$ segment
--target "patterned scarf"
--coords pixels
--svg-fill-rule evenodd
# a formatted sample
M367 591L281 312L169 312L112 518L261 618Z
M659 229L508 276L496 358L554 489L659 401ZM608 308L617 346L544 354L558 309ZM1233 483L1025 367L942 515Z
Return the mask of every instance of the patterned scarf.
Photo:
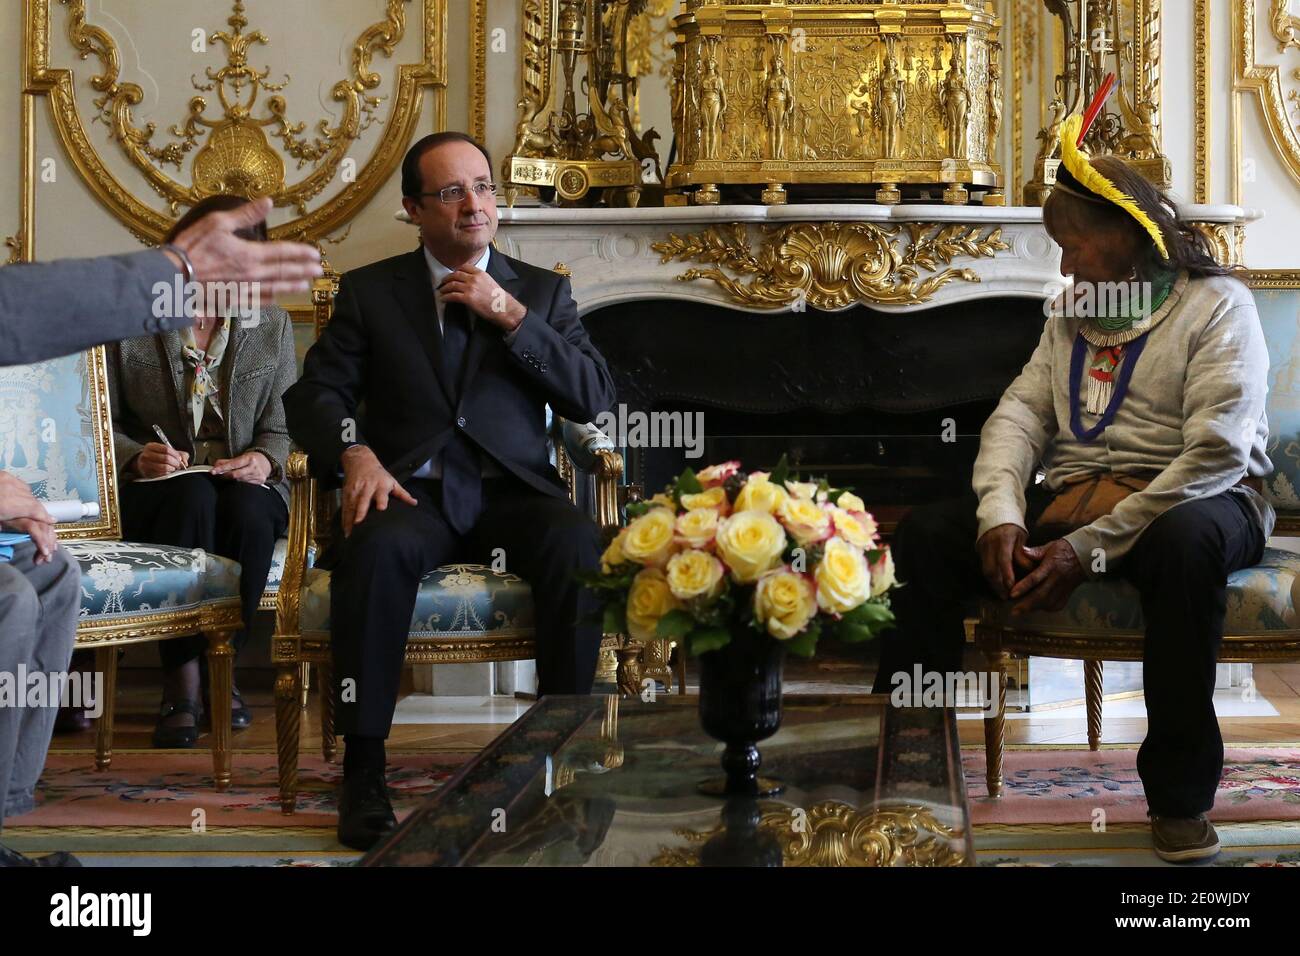
M198 348L192 327L185 328L182 333L182 357L192 373L191 378L189 401L193 424L193 435L198 436L204 415L205 404L210 406L220 420L224 420L218 400L218 386L213 372L218 368L225 354L229 337L229 322L223 322L215 331L205 351Z

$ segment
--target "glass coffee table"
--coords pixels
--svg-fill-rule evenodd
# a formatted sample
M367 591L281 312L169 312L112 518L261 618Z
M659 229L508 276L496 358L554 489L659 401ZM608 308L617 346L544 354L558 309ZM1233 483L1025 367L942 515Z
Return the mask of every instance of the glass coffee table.
M362 865L451 866L685 866L708 865L862 866L957 866L974 864L955 716L950 708L893 708L887 696L786 696L781 730L760 744L763 774L781 779L786 788L774 798L719 798L700 794L698 782L721 775L718 761L723 746L700 730L695 696L660 695L652 702L603 696L542 698L363 859Z

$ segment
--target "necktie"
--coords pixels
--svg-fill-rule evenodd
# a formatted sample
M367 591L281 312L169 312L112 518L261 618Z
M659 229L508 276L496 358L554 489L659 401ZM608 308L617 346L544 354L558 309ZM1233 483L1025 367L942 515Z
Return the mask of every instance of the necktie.
M481 508L481 469L477 447L458 426L443 451L441 461L443 514L457 534L466 534L476 524ZM459 383L470 334L470 321L467 309L460 303L446 302L444 306L442 344L444 374L452 392L459 399Z

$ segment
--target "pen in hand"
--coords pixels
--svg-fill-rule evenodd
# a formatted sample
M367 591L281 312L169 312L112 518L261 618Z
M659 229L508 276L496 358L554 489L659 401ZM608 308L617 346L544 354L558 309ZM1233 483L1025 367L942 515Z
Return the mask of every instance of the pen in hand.
M169 451L174 453L180 462L179 466L171 468L174 471L184 469L188 463L186 454L177 452L159 425L155 423L151 426L154 432L162 443Z

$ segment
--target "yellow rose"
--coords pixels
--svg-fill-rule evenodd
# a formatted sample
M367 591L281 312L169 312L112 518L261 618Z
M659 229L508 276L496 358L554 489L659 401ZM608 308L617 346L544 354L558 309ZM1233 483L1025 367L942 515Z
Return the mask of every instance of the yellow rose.
M834 527L834 533L856 547L863 549L869 549L874 541L876 529L875 522L862 513L864 520L841 508L836 507L831 511Z
M865 504L861 498L850 492L845 491L841 493L836 502L838 507L847 511L858 512L865 512Z
M704 548L713 542L720 518L717 510L706 507L691 510L677 517L675 524L676 540L690 548L697 549Z
M861 550L839 537L832 537L826 544L822 560L817 566L814 573L817 589L817 603L826 612L843 614L857 607L867 600L871 593L871 576L865 557Z
M748 481L739 493L733 507L733 512L758 511L772 514L788 496L784 488L769 481L765 473L755 473L749 477Z
M821 541L829 537L831 528L831 518L828 512L809 498L787 498L777 508L777 516L795 541L802 546Z
M665 493L661 492L653 496L647 503L651 508L658 507L663 507L671 510L676 511L676 506L672 498Z
M717 551L738 583L750 584L778 564L786 543L785 529L769 514L761 511L739 511L721 522L716 538Z
M682 508L688 510L707 508L718 509L725 513L729 506L724 488L720 486L715 486L699 493L693 494L681 494L680 499Z
M883 594L897 583L891 549L885 548L882 556L870 566L871 578L871 597L875 598Z
M628 561L622 550L622 544L626 534L626 528L620 531L607 547L600 560L602 573L610 573L613 567Z
M626 618L630 636L637 640L655 639L657 624L660 618L669 611L675 609L678 605L669 588L663 571L657 568L645 568L636 575L628 593Z
M765 626L769 634L780 640L790 639L803 630L816 613L817 605L813 584L805 576L786 570L778 570L765 575L760 579L755 590L754 609L756 620Z
M630 522L622 534L622 552L627 559L648 566L662 567L667 561L671 551L675 518L674 512L666 508L656 507Z
M712 599L721 592L725 570L722 562L710 553L699 550L687 550L674 555L668 562L666 578L670 591L675 598L684 601L701 598Z
M797 482L788 480L784 482L786 490L795 498L809 500L814 500L818 489L817 483L813 482Z

